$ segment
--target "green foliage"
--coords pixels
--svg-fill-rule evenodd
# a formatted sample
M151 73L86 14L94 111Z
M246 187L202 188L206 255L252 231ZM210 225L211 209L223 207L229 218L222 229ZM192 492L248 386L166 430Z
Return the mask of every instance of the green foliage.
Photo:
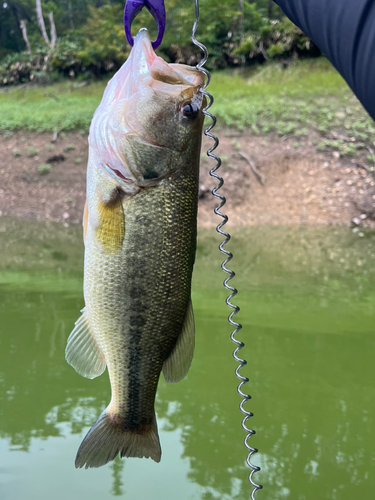
M42 164L38 166L38 172L43 175L44 175L50 172L51 170L51 165L49 164Z
M244 40L233 52L245 56L247 60L257 59L259 60L304 55L317 55L317 50L308 37L296 26L289 20L285 18L281 20L271 20L263 18L256 23L256 29L253 28Z
M72 78L86 79L115 71L122 65L129 53L130 48L125 39L123 24L123 0L77 0L73 2L66 0L46 0L42 3L47 32L49 28L47 13L53 11L58 37L57 45L53 50L44 42L36 21L34 0L24 0L16 15L11 8L0 8L0 39L0 86L35 81L46 84L53 82L61 75ZM238 0L229 0L222 3L217 0L201 0L198 39L206 45L210 54L208 68L214 69L277 58L308 54L313 55L316 51L309 40L289 21L282 19L278 8L270 9L268 0L259 0L244 4L244 13L239 12ZM168 61L191 64L197 63L201 58L201 52L189 41L194 17L194 3L190 0L166 0L167 20L167 29L158 53ZM133 35L143 26L148 28L152 38L156 37L156 23L145 9L133 21L132 29ZM33 54L26 52L19 24L19 19L25 19ZM16 44L10 44L3 34L8 31L15 34ZM10 53L1 59L1 54ZM10 0L8 4L18 3Z
M129 52L128 46L124 36L124 30L122 21L123 13L123 8L119 5L105 5L99 9L90 8L90 17L82 30L84 41L82 49L77 51L77 57L83 65L90 68L96 73L107 72L117 70L123 63Z
M31 146L27 148L27 156L32 157L36 156L37 155L39 151L38 148L36 148L32 146Z

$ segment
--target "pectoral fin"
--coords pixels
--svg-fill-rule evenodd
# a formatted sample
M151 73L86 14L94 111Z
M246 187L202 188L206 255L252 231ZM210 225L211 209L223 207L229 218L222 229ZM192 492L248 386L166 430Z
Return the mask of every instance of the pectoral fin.
M69 337L67 343L65 354L66 360L80 375L91 379L97 377L103 373L106 367L106 364L104 356L95 338L88 319L85 309L83 309L82 314L75 324L75 327Z
M193 311L191 301L190 301L187 312L186 318L183 326L182 331L172 352L165 362L163 364L163 371L164 377L167 383L173 383L178 382L184 378L188 371L192 362L195 340L195 331Z
M111 254L118 252L122 246L125 234L125 218L122 203L122 199L124 195L123 191L119 188L115 188L111 192L108 198L105 202L99 200L98 211L100 215L100 222L96 230L96 236L102 247L105 252Z

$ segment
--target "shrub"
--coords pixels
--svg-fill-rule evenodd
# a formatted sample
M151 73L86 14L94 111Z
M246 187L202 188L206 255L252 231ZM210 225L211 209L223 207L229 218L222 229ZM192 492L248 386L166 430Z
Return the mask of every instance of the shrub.
M39 79L42 75L52 71L51 65L50 63L51 55L48 51L48 47L38 47L35 52L31 54L26 51L7 55L0 63L0 85L7 85L19 83L23 83Z
M320 52L310 39L296 26L287 17L280 20L275 20L263 19L261 24L258 30L248 35L245 39L233 52L245 56L248 61L253 59L264 60L277 58L298 57L302 55L318 56Z
M38 166L38 172L42 175L48 174L51 170L51 165L49 164L42 164Z
M86 79L117 71L128 55L130 48L125 39L122 18L122 6L118 3L110 4L97 8L90 7L90 14L85 25L78 30L68 32L65 37L59 38L53 51L46 45L37 47L32 54L26 52L14 53L5 57L0 63L0 85L6 85L29 82L49 83L61 76ZM200 23L204 27L198 39L207 46L210 55L207 65L208 69L215 69L278 58L297 57L301 55L319 55L318 50L302 32L286 18L271 20L266 17L265 2L245 3L244 17L239 13L237 0L229 0L217 8L217 0L202 0L203 5ZM202 55L199 49L190 42L190 35L194 5L186 0L168 0L167 5L168 13L166 34L158 52L168 61L194 65L201 59ZM132 31L136 32L142 25L148 27L152 36L155 29L155 23L150 15L142 13L133 22Z

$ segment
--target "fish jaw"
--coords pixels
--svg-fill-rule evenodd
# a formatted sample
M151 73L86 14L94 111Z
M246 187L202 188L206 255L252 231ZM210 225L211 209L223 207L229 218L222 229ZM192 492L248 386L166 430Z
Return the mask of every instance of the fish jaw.
M182 65L168 64L153 51L148 31L144 29L136 35L134 46L128 59L108 84L100 104L94 115L90 129L89 142L90 148L98 158L98 166L103 165L116 173L118 177L129 180L139 186L146 186L173 174L176 155L185 150L194 135L201 134L203 118L202 109L205 103L203 95L199 91L204 78L199 71ZM197 111L197 116L192 120L186 119L181 113L181 107L187 102L191 102Z

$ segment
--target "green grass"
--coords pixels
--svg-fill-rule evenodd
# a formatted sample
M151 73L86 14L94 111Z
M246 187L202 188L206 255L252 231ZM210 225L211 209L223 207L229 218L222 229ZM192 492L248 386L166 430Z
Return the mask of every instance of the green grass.
M71 82L66 82L44 87L29 87L17 90L10 89L8 93L0 92L0 130L11 130L24 129L38 132L72 130L79 129L88 130L93 114L101 99L106 84L103 80L78 89L74 88Z
M354 142L359 141L374 140L375 126L345 82L325 59L298 61L285 70L275 63L263 66L247 74L234 74L227 71L213 74L212 82L209 89L216 99L212 109L219 122L242 130L247 129L256 134L274 131L281 135L289 135L299 137L309 134L312 129L320 134L335 132L346 136Z
M320 150L334 149L343 154L353 154L362 149L368 154L368 147L374 144L375 126L342 78L323 57L319 59L296 61L286 69L282 69L281 64L273 63L254 68L247 72L231 71L214 72L209 89L216 99L211 111L217 116L219 123L255 134L265 134L271 132L301 140L306 136L311 136ZM74 130L87 131L93 114L100 100L107 81L102 81L77 89L69 81L46 87L27 88L0 93L0 130L11 131L18 129L26 129L32 131L53 131Z

